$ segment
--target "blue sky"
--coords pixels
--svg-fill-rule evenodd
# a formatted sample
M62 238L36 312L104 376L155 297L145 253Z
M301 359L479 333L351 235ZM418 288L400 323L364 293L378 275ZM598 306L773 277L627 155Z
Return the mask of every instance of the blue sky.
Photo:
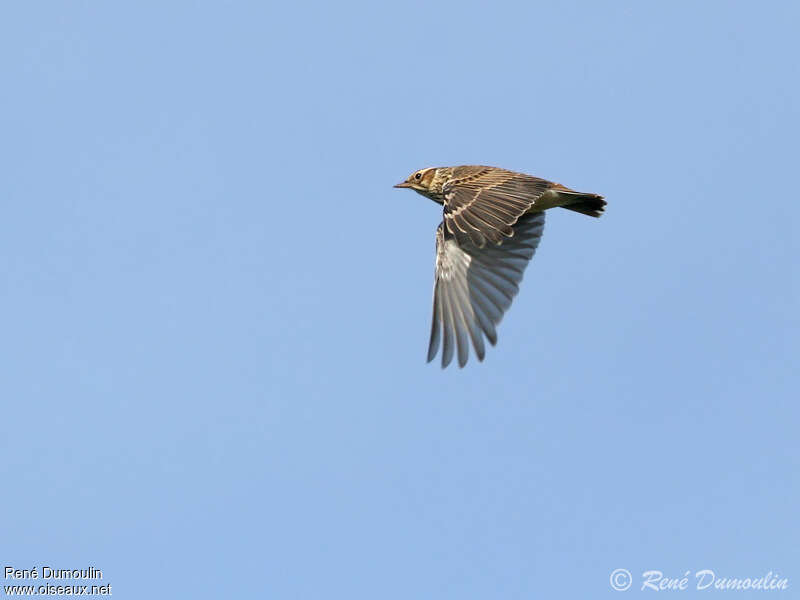
M655 568L674 578L705 568L727 577L756 577L774 571L800 587L798 564L800 285L796 173L800 116L797 27L800 11L793 3L425 3L114 3L8 4L0 19L0 111L3 217L0 221L0 375L3 502L0 561L13 567L101 568L115 596L135 598L621 598L608 584L612 569L631 570L635 597L642 571ZM602 220L552 210L535 259L484 363L446 371L425 363L439 206L391 186L424 165L496 164L604 195L610 204Z

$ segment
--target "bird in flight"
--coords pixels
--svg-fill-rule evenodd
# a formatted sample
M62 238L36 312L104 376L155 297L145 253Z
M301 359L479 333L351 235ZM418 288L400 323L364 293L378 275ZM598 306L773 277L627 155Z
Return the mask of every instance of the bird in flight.
M470 339L479 360L483 360L485 354L484 335L493 346L497 340L496 328L517 293L525 268L535 252L543 231L546 209L560 207L594 217L600 217L606 204L602 196L574 191L562 185L524 174L488 166L425 167L393 187L411 189L442 205L444 218L436 230L436 257L432 323L427 360L433 360L442 344L441 367L449 366L456 351L459 366L463 367L468 360Z

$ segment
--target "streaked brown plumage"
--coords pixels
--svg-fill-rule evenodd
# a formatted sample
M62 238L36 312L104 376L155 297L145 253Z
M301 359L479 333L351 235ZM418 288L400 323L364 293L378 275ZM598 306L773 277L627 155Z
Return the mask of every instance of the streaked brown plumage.
M461 368L467 363L470 339L480 361L485 356L484 335L493 346L497 339L496 328L517 292L526 266L538 246L544 224L544 210L561 207L595 217L603 213L606 203L600 195L577 192L559 184L535 177L498 168L482 166L424 168L411 174L406 180L394 187L411 189L443 205L444 218L436 233L436 266L432 325L428 353L428 362L434 358L442 342L442 368L450 363L456 350Z

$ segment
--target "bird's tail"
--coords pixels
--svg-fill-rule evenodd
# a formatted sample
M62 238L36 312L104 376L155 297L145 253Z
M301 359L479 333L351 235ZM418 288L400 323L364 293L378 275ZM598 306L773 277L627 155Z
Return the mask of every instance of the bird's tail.
M599 217L603 214L606 203L602 196L594 194L577 192L565 189L559 191L559 197L565 201L561 207L593 217Z

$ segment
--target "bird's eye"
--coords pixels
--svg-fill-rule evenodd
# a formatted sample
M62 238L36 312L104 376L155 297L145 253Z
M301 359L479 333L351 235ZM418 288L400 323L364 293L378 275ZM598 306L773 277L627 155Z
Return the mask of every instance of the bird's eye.
M420 180L421 178L421 172L420 174L419 172L415 174L414 177L416 180Z

